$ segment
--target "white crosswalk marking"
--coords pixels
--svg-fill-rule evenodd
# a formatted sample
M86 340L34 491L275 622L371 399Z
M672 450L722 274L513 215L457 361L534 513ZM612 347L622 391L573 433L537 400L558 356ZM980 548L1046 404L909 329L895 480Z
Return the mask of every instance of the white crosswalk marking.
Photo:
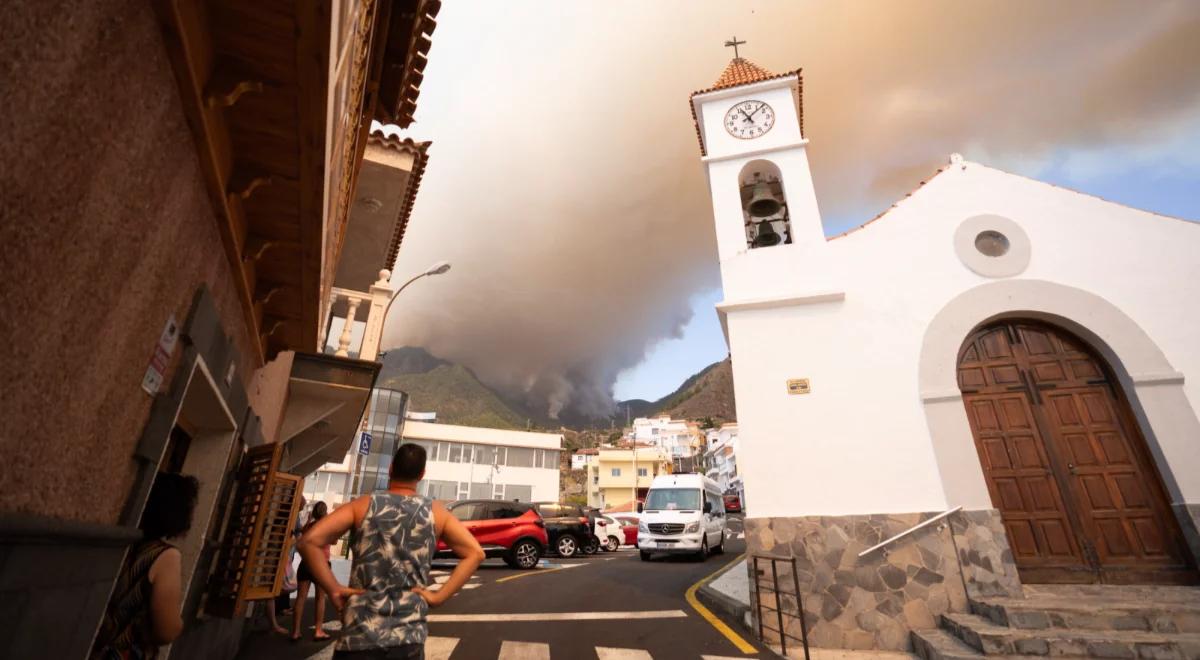
M535 621L627 620L636 619L686 618L687 614L681 610L662 610L660 611L599 612L528 613L488 614L461 614L430 615L426 618L432 623L503 622L522 621L526 622Z
M425 648L425 656L426 660L448 660L459 642L459 638L430 636L426 639Z
M550 649L548 644L542 643L503 641L497 660L550 660Z
M551 660L550 645L546 643L523 642L503 640L496 660ZM461 639L456 637L429 636L425 644L425 660L450 660ZM598 660L653 660L653 657L647 650L609 647L594 647ZM309 656L308 660L331 660L334 648L334 644L329 644L316 654ZM751 660L755 657L739 657L708 655L701 655L699 660Z
M599 660L653 660L652 656L645 650L637 649L633 649L602 647L596 647L595 649Z

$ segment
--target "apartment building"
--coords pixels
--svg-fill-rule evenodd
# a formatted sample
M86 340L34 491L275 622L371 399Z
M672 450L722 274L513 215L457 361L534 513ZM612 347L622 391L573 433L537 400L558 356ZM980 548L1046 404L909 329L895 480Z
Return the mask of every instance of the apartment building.
M420 493L440 500L472 499L493 499L518 500L523 502L557 500L559 496L560 458L563 438L562 434L530 432L408 421L403 428L401 443L415 442L427 450L426 476L420 485Z
M671 473L672 460L661 448L647 444L639 444L632 447L614 448L599 448L595 462L588 466L587 492L589 505L603 510L633 510L633 501L642 502L654 477L663 474Z
M625 439L629 442L644 443L661 448L672 462L673 472L691 472L699 469L703 454L704 434L697 423L684 420L675 420L667 416L652 417L635 419L631 428L626 432Z
M707 447L705 453L706 475L718 483L726 494L735 494L744 500L744 490L742 484L742 479L737 467L738 427L735 421L707 431Z

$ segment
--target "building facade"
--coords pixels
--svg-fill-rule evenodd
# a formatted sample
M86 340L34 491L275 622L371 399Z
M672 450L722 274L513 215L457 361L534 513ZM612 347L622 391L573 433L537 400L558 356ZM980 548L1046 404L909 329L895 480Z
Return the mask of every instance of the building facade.
M625 437L627 441L647 444L658 447L668 456L672 463L674 472L680 473L694 471L700 467L703 452L704 436L697 423L684 420L675 420L667 416L646 418L636 418Z
M595 463L598 459L599 450L594 448L577 449L571 456L571 470L585 470L590 465Z
M190 0L143 3L96 2L72 12L31 2L3 13L1 55L12 65L1 105L12 128L0 148L5 185L0 250L6 269L0 300L21 313L0 326L4 463L0 478L0 599L14 606L0 656L85 658L127 549L141 539L137 526L156 475L167 470L197 476L200 488L192 530L177 542L183 555L183 633L165 654L169 658L224 658L236 653L246 608L278 591L285 551L254 532L256 521L294 518L304 471L346 451L379 365L319 353L336 271L348 236L357 229L349 210L371 120L409 124L438 3L406 2L266 5ZM46 435L46 419L56 419L64 431Z
M425 448L427 453L426 474L419 487L421 494L440 500L479 499L515 500L525 502L558 500L560 491L560 456L563 438L561 434L528 432L409 421L404 426L402 443L416 443Z
M725 494L737 495L745 506L742 477L738 470L737 461L739 441L737 422L731 422L707 431L707 445L705 451L706 475L718 483Z
M643 501L655 476L671 473L672 459L661 447L646 444L631 448L599 448L596 462L588 466L587 483L588 505L606 511L631 511L636 509L635 503Z
M969 611L971 600L1023 596L1022 584L1068 582L1156 584L1194 582L1200 546L1200 452L1196 452L1200 313L1200 225L1129 208L952 157L946 167L866 227L826 239L808 166L799 71L775 75L737 58L713 87L693 94L692 102L713 201L725 301L717 305L732 353L741 442L738 463L753 514L745 523L749 553L795 556L811 640L816 646L905 650L913 629L933 628L940 613ZM924 526L875 551L871 547L942 514L948 524Z

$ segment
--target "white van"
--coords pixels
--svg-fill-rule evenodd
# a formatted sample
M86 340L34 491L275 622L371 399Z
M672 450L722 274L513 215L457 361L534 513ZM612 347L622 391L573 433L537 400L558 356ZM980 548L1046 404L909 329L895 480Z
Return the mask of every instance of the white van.
M653 481L642 508L638 531L638 543L641 559L647 562L654 552L694 555L703 562L710 552L722 553L726 522L721 489L716 482L700 474L674 474L658 476Z

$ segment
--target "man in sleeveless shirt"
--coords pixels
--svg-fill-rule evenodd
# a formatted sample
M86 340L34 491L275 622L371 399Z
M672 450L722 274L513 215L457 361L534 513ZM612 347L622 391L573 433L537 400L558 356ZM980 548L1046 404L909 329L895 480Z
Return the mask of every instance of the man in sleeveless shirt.
M401 444L391 464L389 490L366 495L336 509L308 530L298 543L300 555L310 567L315 582L323 588L342 615L343 627L335 646L335 660L423 660L427 634L427 612L452 597L468 580L486 556L475 538L441 503L417 494L417 485L424 475L427 454L419 444ZM355 529L350 586L339 585L323 558L321 547L332 544L350 529ZM461 559L441 589L431 591L430 570L438 539L444 542Z

